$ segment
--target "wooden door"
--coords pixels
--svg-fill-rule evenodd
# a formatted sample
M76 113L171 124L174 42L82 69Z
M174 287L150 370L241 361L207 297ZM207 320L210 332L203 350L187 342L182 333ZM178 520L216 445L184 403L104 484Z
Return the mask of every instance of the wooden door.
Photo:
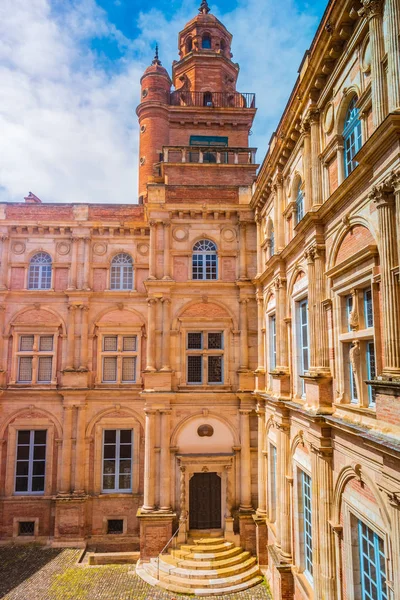
M189 484L189 525L190 529L204 529L221 528L221 480L217 473L196 473L191 478Z

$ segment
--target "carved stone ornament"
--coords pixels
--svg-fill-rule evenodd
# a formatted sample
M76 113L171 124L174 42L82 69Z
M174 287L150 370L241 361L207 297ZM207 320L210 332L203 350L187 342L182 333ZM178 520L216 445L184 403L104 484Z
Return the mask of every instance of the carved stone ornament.
M201 437L210 437L214 434L214 430L212 426L208 424L204 424L200 426L199 426L197 430L198 435Z
M177 227L173 229L172 233L173 237L176 241L181 242L185 241L188 237L188 229L186 228L181 227Z
M71 248L70 243L69 243L65 241L61 241L57 243L56 248L58 254L63 255L67 255L70 251Z
M96 242L93 246L93 253L100 256L106 254L107 250L107 244L103 242Z
M143 256L148 254L149 252L149 245L145 243L139 243L137 247L137 250L139 254L143 255Z
M334 124L334 112L332 103L328 103L325 110L323 120L323 126L324 132L328 134L332 131Z
M224 227L222 230L221 234L223 239L227 242L231 242L235 240L236 238L236 232L234 228L228 227Z
M13 253L16 254L22 254L25 252L26 246L24 242L19 240L18 241L14 241L11 247Z

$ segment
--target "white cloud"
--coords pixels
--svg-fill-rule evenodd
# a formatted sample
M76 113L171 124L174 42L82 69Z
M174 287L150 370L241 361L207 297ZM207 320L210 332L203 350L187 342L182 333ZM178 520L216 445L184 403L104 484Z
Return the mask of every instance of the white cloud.
M106 13L91 0L3 0L0 4L0 201L20 201L30 189L45 201L58 202L137 202L137 144L138 140L135 108L139 98L139 79L151 56L148 48L158 41L164 66L169 69L173 59L177 59L177 33L196 12L198 2L185 1L169 20L158 10L153 8L138 15L140 34L136 40L128 40L108 21ZM223 15L216 13L234 35L233 45L234 59L240 62L239 91L256 92L259 111L251 143L260 146L259 160L263 157L271 133L279 118L296 77L296 71L316 22L295 10L294 0L281 0L278 5L269 0L246 0L230 13ZM122 57L110 67L91 47L92 39L100 37L119 47Z

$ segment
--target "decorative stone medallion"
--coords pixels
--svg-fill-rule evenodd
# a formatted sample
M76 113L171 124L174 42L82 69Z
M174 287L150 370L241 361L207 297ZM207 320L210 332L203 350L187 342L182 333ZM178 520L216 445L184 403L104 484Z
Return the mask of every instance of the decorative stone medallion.
M67 255L70 251L70 244L66 241L61 241L56 244L57 253L61 255Z
M371 48L369 39L369 35L367 37L363 44L361 51L361 67L363 72L368 74L371 70Z
M149 251L149 245L145 243L139 243L137 247L137 250L139 254L143 255L147 255Z
M26 246L24 242L22 241L14 241L12 245L12 252L15 254L22 254L25 252Z
M214 430L212 426L208 424L205 424L198 427L197 432L200 437L210 437L214 434Z
M329 134L332 131L334 123L334 114L333 105L330 103L328 103L325 110L324 115L323 126L325 133Z
M96 242L93 246L93 252L94 254L102 256L103 255L107 252L107 244L103 242Z
M227 242L231 242L235 240L236 238L236 232L234 228L228 227L224 227L221 233L223 239Z
M180 227L176 227L175 229L174 227L172 234L175 240L179 242L185 241L188 237L188 229L186 228Z

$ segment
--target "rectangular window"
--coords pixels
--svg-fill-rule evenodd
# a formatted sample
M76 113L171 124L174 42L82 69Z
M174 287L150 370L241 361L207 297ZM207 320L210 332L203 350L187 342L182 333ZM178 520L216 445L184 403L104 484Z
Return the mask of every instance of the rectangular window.
M348 295L347 297L346 295L346 328L348 332L352 331L352 329L350 325L350 313L352 312L353 306L353 297L352 295Z
M270 515L269 515L271 522L276 522L276 511L277 489L277 449L275 445L270 444L270 481Z
M103 481L102 488L104 492L128 492L132 490L132 460L133 438L133 431L130 429L119 429L115 430L104 430L103 437Z
M17 355L17 372L16 376L19 383L34 383L47 384L52 382L53 376L53 364L55 351L54 344L54 335L21 335L19 339Z
M45 480L46 444L47 430L21 430L17 432L17 454L16 458L15 493L39 494L44 492Z
M372 289L368 289L364 291L364 316L365 326L366 328L370 328L374 326L373 317L373 310L372 293Z
M375 379L376 375L376 368L375 351L374 342L370 341L371 342L367 342L367 376L369 380ZM368 388L369 406L374 407L376 402L376 393L374 389L370 386Z
M111 335L104 335L102 345L102 383L136 383L137 352L137 336Z
M312 499L311 490L311 477L303 471L301 471L302 500L303 508L303 524L304 546L304 570L305 574L312 578L313 572L312 536L312 508L311 497Z
M360 520L358 522L358 536L360 555L360 567L362 600L388 600L388 593L386 581L386 561L384 551L384 543L381 537Z
M276 317L272 315L269 319L269 326L270 348L270 370L274 370L276 367Z
M186 358L187 362L187 383L193 385L205 383L210 385L223 384L224 380L223 357L224 341L223 336L223 332L187 332L186 344L187 354Z
M299 309L300 341L300 375L304 375L304 374L309 368L309 358L308 335L308 300L304 300L299 303ZM305 394L305 384L304 380L301 380L301 387L303 397Z

